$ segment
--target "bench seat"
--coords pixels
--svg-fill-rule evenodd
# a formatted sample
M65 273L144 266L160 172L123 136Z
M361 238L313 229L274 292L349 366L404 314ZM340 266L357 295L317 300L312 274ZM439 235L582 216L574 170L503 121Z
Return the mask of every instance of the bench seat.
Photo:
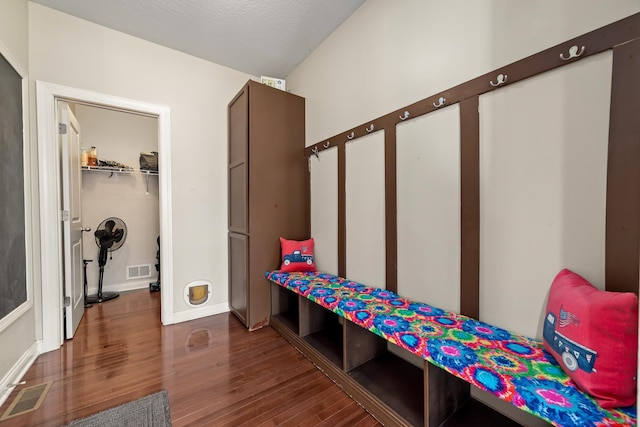
M636 406L609 410L601 408L593 399L579 390L550 355L544 350L542 341L529 338L468 317L400 297L394 292L371 287L336 276L319 272L289 273L274 271L266 274L270 281L310 300L392 343L401 347L457 377L510 403L518 408L541 418L556 426L636 426Z

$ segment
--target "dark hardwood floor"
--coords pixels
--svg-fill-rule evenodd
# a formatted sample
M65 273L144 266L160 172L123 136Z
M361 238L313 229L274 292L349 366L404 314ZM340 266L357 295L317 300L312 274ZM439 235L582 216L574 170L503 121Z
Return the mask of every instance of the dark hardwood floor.
M249 333L232 314L227 313L164 327L160 323L160 294L143 290L122 295L117 299L87 309L74 339L66 342L61 349L41 355L25 375L26 385L18 386L0 409L2 415L21 388L53 380L52 387L38 410L0 422L1 427L24 426L60 426L66 423L165 389L169 396L172 422L174 426L310 426L314 425L366 427L380 425L374 419L270 327Z

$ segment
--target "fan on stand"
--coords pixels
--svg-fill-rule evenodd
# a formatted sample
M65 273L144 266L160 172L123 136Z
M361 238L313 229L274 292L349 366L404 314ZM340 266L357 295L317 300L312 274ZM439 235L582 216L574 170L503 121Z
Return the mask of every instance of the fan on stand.
M107 262L107 255L123 246L126 240L127 232L126 224L120 218L114 217L110 217L101 222L94 234L96 243L99 248L98 262L99 270L99 274L98 293L95 295L91 295L86 298L87 303L99 303L116 298L120 295L115 292L102 292L103 283L104 269Z

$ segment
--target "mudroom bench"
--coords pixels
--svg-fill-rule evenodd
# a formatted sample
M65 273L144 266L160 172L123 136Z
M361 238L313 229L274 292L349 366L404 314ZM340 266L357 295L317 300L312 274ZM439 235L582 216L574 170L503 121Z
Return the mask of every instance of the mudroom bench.
M545 357L542 342L511 333L503 329L422 303L405 299L390 291L370 287L332 275L317 272L289 273L275 271L266 274L271 286L271 326L290 342L384 425L443 426L521 426L495 408L501 405L512 406L540 418L527 416L534 422L520 421L523 425L546 423L557 426L636 426L636 407L610 410L599 407L595 401L577 389L558 365ZM491 398L496 404L472 397L472 386L485 392L473 392L498 398Z

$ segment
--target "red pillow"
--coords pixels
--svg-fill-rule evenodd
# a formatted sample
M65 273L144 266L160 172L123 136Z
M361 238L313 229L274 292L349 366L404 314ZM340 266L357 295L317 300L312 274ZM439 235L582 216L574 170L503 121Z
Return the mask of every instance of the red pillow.
M314 238L302 241L287 240L281 237L280 240L282 251L282 264L280 270L284 272L317 271L314 262Z
M638 353L638 297L633 293L608 292L597 289L585 279L569 270L564 269L556 277L551 286L543 329L544 347L558 362L580 389L594 397L603 408L629 406L636 403L636 381Z

